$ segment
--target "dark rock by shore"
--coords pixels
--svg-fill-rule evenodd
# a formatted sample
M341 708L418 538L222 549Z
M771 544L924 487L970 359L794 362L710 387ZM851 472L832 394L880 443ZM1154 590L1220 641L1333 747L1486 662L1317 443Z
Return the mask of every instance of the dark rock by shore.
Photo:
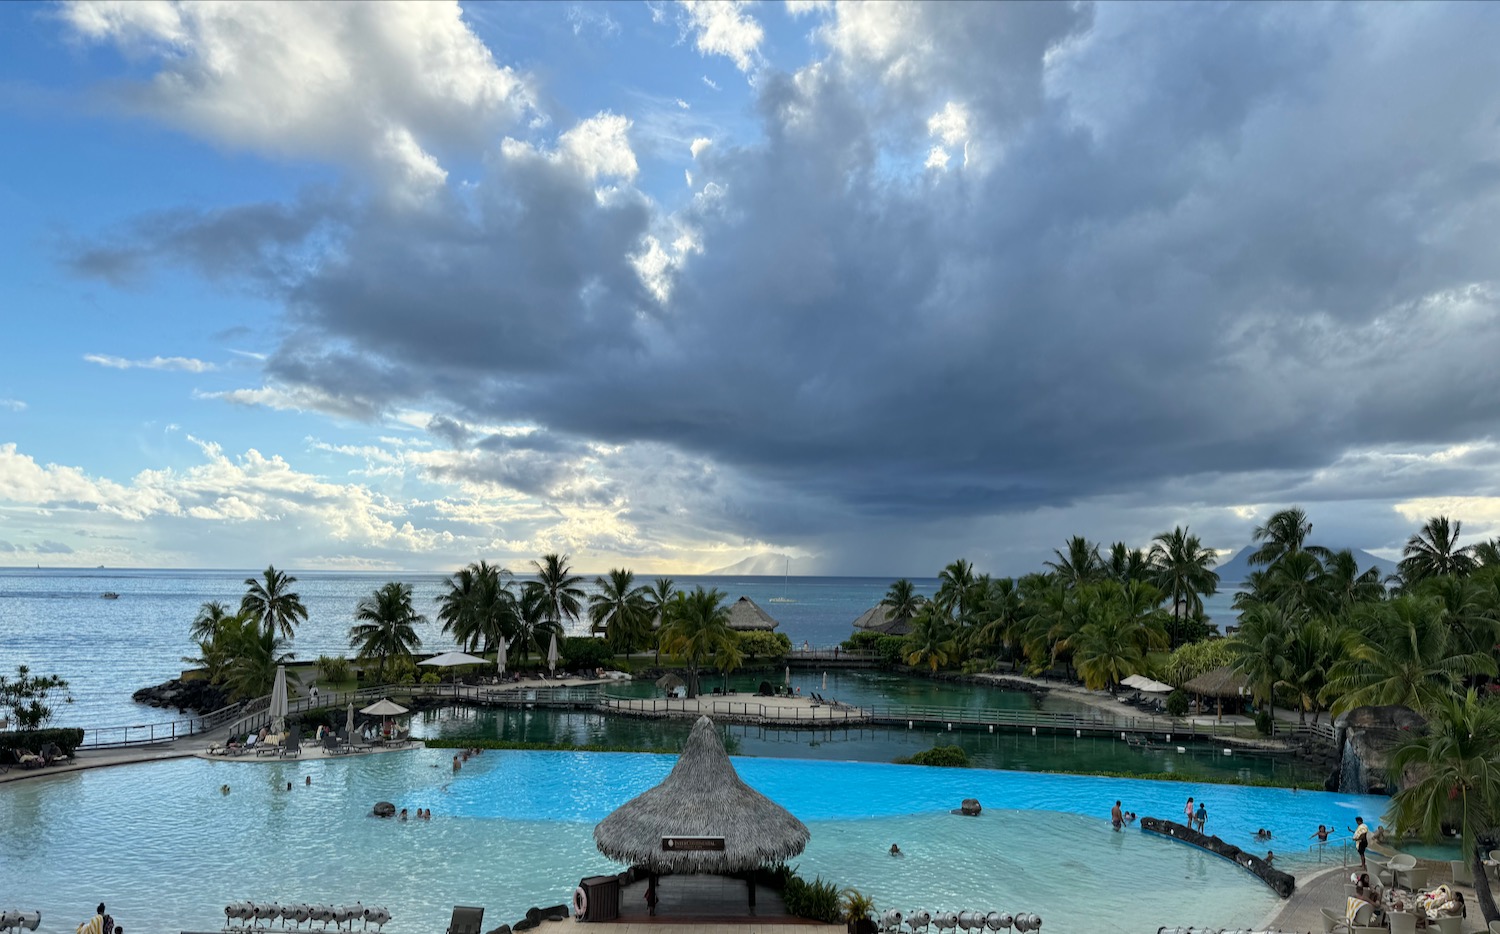
M159 685L140 689L132 695L133 701L160 708L176 708L183 713L207 713L228 706L230 702L224 691L205 680L184 681L180 679L174 679Z

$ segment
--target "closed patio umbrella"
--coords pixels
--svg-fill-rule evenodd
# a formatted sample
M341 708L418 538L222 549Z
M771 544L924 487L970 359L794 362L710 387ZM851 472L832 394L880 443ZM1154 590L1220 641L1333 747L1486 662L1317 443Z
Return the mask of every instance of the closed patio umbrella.
M558 648L557 635L554 631L551 636L547 657L547 662L549 673L554 673L559 656Z
M346 739L351 742L355 732L354 709L352 702L349 702L347 710L346 724L345 731Z
M285 722L288 711L287 687L285 665L280 665L277 670L270 698L269 714L271 721L271 732L276 733L281 733L285 731Z
M497 657L497 674L504 674L506 667L506 661L508 648L506 638L502 635L499 639L499 643Z

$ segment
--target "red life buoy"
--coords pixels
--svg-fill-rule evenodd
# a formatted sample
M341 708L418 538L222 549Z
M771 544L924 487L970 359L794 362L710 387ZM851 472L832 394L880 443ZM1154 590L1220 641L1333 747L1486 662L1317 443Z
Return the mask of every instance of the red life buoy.
M573 905L575 917L582 918L586 916L587 910L587 895L582 886L578 886L573 894Z

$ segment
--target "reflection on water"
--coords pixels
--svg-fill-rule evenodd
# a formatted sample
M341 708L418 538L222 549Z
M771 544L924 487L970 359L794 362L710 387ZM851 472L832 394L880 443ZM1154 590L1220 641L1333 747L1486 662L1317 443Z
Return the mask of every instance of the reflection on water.
M888 762L940 745L962 746L977 767L1025 771L1116 772L1139 774L1173 773L1195 778L1247 782L1259 779L1315 781L1322 777L1300 760L1236 751L1226 757L1221 747L1204 744L1150 747L1131 746L1118 738L999 732L946 731L860 726L796 729L740 724L725 724L726 742L733 754L758 757L877 762ZM551 745L600 746L621 749L678 749L687 737L692 721L641 719L547 710L449 708L427 712L415 728L418 735L461 740L468 738Z

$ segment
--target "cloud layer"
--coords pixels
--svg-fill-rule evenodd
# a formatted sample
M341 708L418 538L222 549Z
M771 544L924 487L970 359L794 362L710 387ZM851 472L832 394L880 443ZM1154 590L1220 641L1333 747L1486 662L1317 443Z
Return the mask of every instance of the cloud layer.
M684 542L799 542L843 571L908 557L898 535L941 549L942 529L998 556L1046 515L1052 541L1099 524L1139 538L1186 516L1237 544L1252 523L1233 507L1326 502L1328 515L1387 544L1402 520L1392 505L1431 496L1494 496L1500 296L1494 245L1500 238L1500 18L1487 6L1359 7L887 3L810 6L817 51L799 68L765 66L759 7L688 3L668 11L698 48L754 73L755 135L693 144L688 197L643 190L629 113L558 120L539 112L530 78L499 63L446 5L76 5L66 15L76 33L149 59L152 79L118 91L142 112L227 146L350 165L367 187L204 213L167 212L77 251L76 269L108 278L163 262L270 284L290 334L265 364L266 384L222 397L377 421L419 407L441 452L419 465L425 476L518 495L560 513L555 526L612 554L645 554ZM477 166L463 186L448 178L447 159ZM485 426L529 426L509 437Z

